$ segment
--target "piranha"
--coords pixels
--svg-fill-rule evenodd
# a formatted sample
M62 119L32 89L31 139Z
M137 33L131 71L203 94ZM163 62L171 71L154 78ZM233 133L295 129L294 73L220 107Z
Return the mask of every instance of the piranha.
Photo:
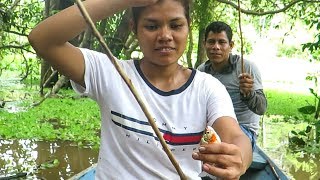
M211 126L207 126L205 130L201 139L200 144L208 144L217 143L221 143L221 140L217 133L215 131ZM199 177L205 178L203 177L208 177L213 180L214 180L218 179L214 176L204 171L202 171L199 175Z
M211 126L207 126L205 130L201 139L201 144L208 144L217 143L221 143L221 140L217 133L215 131Z

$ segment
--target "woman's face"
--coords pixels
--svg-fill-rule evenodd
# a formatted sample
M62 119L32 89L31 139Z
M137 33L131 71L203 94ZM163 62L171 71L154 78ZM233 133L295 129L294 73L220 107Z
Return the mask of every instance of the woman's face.
M141 14L137 22L137 32L136 32L140 47L144 55L144 60L152 63L158 65L164 66L176 63L183 53L186 47L187 39L189 28L187 18L185 17L184 8L180 2L172 0L162 0L155 4L150 6L146 7Z

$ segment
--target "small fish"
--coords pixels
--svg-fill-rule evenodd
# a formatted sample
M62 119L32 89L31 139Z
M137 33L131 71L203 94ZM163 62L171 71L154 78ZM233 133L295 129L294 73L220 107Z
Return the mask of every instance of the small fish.
M217 143L221 143L221 139L220 138L213 128L211 126L207 126L205 130L201 139L200 144L208 144ZM204 171L202 171L199 175L199 177L208 177L212 179L213 180L217 179L216 178L216 177Z
M217 143L221 143L221 140L217 133L215 131L211 126L207 126L205 130L201 139L201 144L208 144Z

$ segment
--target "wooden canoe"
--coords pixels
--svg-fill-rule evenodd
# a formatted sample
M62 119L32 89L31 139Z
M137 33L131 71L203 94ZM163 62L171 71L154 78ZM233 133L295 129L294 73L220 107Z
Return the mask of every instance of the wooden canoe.
M289 179L286 175L269 157L263 152L261 148L257 147L254 152L253 155L253 161L251 165L247 171L243 176L241 176L240 180L287 180ZM90 167L77 174L69 179L70 180L94 180L96 163ZM203 180L208 180L211 178L203 178Z
M289 180L289 179L285 173L285 172L280 169L262 150L262 149L257 146L253 154L253 161L251 165L243 176L241 176L240 180Z

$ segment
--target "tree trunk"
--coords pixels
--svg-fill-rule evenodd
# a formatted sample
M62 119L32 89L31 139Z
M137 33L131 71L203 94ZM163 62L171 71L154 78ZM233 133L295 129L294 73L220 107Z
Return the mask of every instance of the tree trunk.
M44 95L43 90L43 85L50 76L51 75L53 71L51 70L51 66L47 61L43 61L42 59L41 63L40 78L40 94L41 96ZM56 6L54 3L58 1L56 1L46 0L45 3L44 19L45 19L50 16L50 10ZM46 87L52 87L52 86L58 79L58 74L55 74L57 75L53 78L49 84L48 82Z
M82 41L79 46L79 47L84 48L89 48L90 50L91 46L92 36L92 31L89 27L84 33L84 35Z
M193 67L192 60L193 45L194 45L193 41L193 37L191 28L190 27L189 36L189 42L187 54L186 53L187 59L187 63L189 68L192 68Z
M44 19L52 15L52 12L54 12L58 10L62 10L72 5L74 5L73 4L72 0L46 0L45 3ZM53 72L52 68L51 70L51 65L46 61L42 61L41 63L41 67L40 90L40 94L43 95L43 85L51 75ZM56 73L54 77L51 79L49 83L45 83L48 85L45 87L51 87L58 81L59 77L58 73ZM73 44L77 44L77 43L76 39L71 42Z
M32 104L33 107L38 106L42 103L49 97L51 96L49 95L56 94L68 81L69 83L69 79L66 77L62 75L55 85L53 87L51 90L52 91L47 92L45 96L44 94L44 96L39 102Z
M195 68L197 68L200 64L206 60L206 54L204 45L203 41L204 41L205 32L205 28L201 28L201 30L199 27L199 34L198 45L198 49L197 53L198 55L197 60L195 64Z
M210 18L209 14L213 14L212 13L214 10L210 4L211 1L204 1L200 0L200 6L198 7L200 11L199 14L199 26L198 31L199 29L198 42L198 47L197 54L198 54L196 63L195 64L195 68L197 68L200 64L206 60L206 54L204 44L205 29L207 25L211 20L212 22L212 18ZM215 7L214 5L213 7Z

